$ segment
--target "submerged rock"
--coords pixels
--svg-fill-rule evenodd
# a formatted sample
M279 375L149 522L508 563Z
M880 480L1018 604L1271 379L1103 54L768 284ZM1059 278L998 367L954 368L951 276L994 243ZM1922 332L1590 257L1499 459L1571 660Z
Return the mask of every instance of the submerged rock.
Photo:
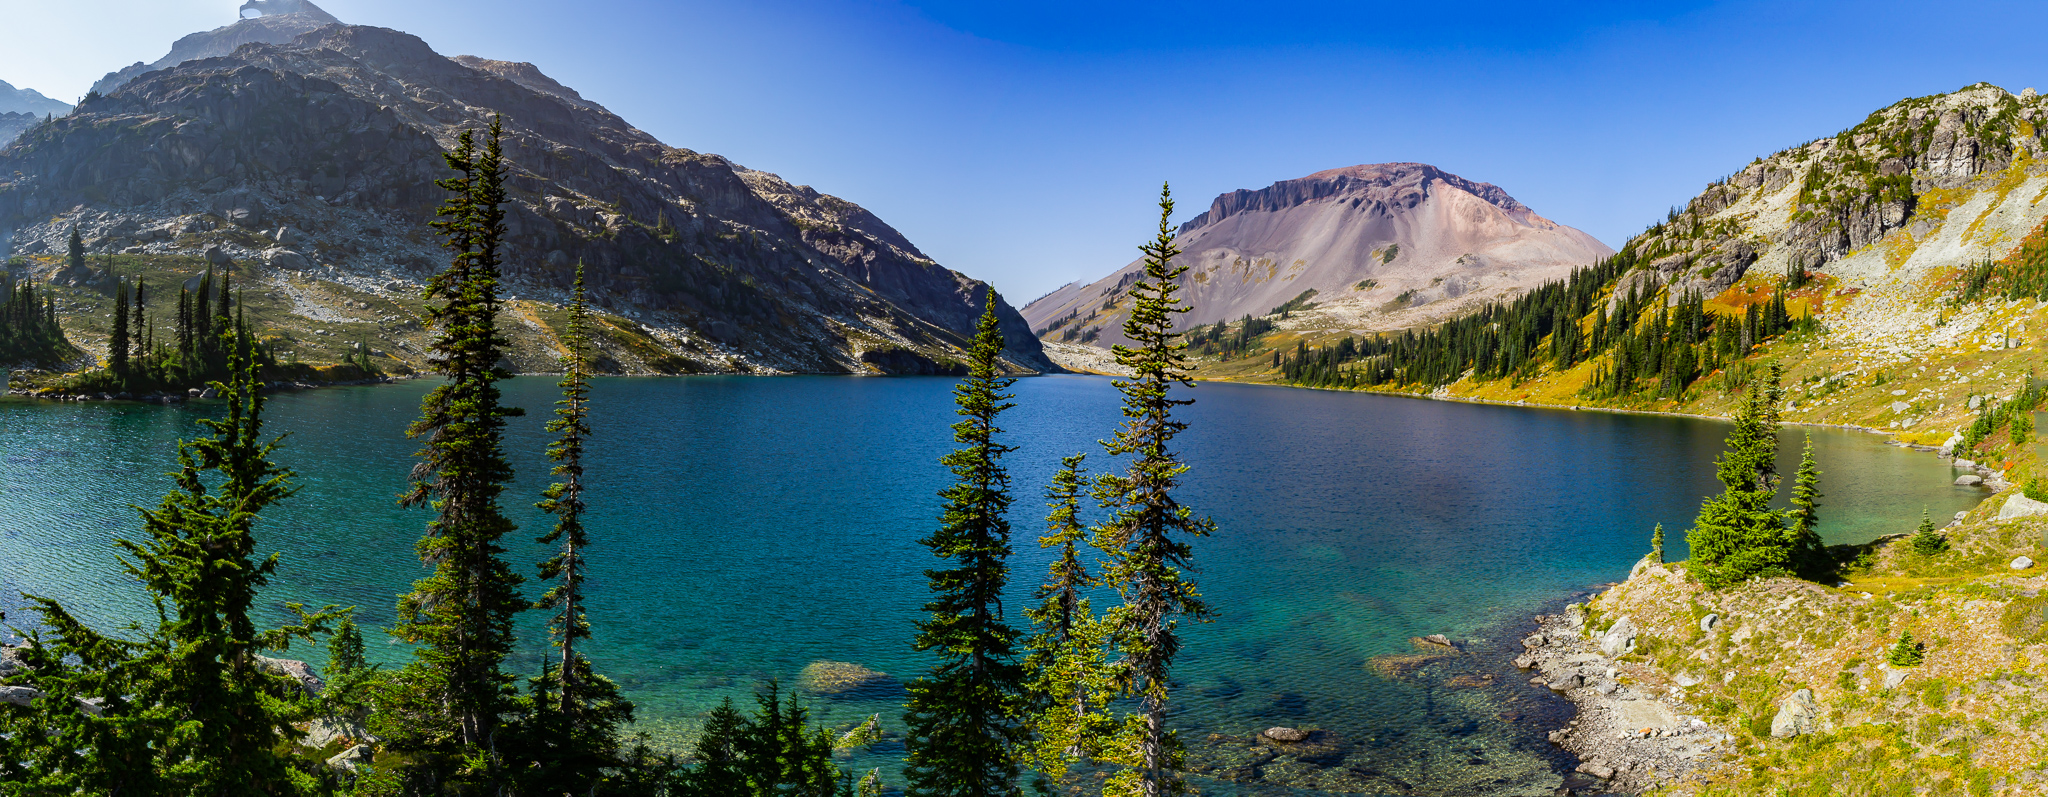
M1261 735L1266 738L1276 741L1289 743L1300 742L1308 738L1309 732L1301 729L1283 726L1275 726L1263 731Z
M806 691L823 696L842 696L896 691L902 687L893 676L854 663L835 661L817 661L806 666L800 674L799 687Z

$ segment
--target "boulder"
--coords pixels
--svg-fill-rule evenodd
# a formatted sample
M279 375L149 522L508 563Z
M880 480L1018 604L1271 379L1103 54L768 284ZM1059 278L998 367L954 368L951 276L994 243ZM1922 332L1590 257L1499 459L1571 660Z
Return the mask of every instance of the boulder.
M1299 729L1303 736L1297 741L1284 741L1268 736L1266 732L1259 734L1257 741L1263 746L1305 762L1317 764L1334 764L1341 760L1347 748L1341 737L1331 731L1318 729Z
M1580 763L1574 770L1602 780L1611 780L1616 774L1615 769L1595 760L1591 760Z
M894 692L900 690L900 684L892 676L854 663L834 661L818 661L805 666L799 677L799 687L814 694L833 697Z
M1602 653L1610 657L1617 657L1632 651L1635 647L1637 635L1635 627L1629 618L1621 617L1608 630L1599 637L1598 646Z
M227 253L219 246L209 246L204 251L204 257L210 263L216 265L226 265L232 260Z
M25 658L25 652L22 647L6 646L0 646L0 678L12 676L27 669Z
M1702 632L1711 632L1718 624L1720 619L1718 613L1709 613L1700 620L1699 625Z
M1816 730L1819 708L1811 690L1802 688L1798 690L1781 702L1779 710L1771 723L1771 736L1779 738L1789 738Z
M1525 648L1530 649L1540 648L1548 644L1547 638L1542 633L1536 633L1525 638L1522 642Z
M2019 556L2011 561L2010 565L2010 569L2017 570L2023 570L2033 567L2034 561L2030 557L2024 556Z
M266 264L274 268L292 271L302 271L312 267L311 261L299 252L288 249L276 248L265 251L263 256Z
M359 744L341 752L326 760L326 766L334 770L347 773L356 773L360 765L367 762L371 759L373 751L369 745Z
M0 703L5 703L23 707L29 707L35 699L41 697L42 693L38 690L31 687L17 686L0 686Z
M2015 493L2008 498L1996 517L1996 521L2003 522L2016 519L2048 515L2048 503L2035 500L2019 493Z
M324 717L313 721L306 727L306 736L301 739L302 746L316 750L324 748L338 741L351 741L361 744L375 744L381 740L373 734L358 720L350 718Z
M1957 486L1981 486L1985 480L1981 477L1973 474L1959 476L1953 483Z
M287 226L278 228L273 239L282 247L294 247L304 242L305 238L297 229Z
M1903 683L1908 675L1908 671L1903 669L1886 669L1883 681L1884 689L1894 689Z
M1953 467L1957 469L1970 470L1974 469L1977 465L1974 461L1966 459L1959 459L1954 461Z
M1277 726L1266 729L1261 735L1265 738L1280 742L1292 743L1306 740L1309 736L1309 732L1301 729L1283 726Z
M274 674L286 676L295 680L303 691L309 696L317 697L324 688L324 682L305 661L280 659L258 656L257 663L261 668Z
M1448 638L1441 634L1432 634L1427 636L1411 637L1409 641L1416 649L1431 652L1456 653L1460 651Z

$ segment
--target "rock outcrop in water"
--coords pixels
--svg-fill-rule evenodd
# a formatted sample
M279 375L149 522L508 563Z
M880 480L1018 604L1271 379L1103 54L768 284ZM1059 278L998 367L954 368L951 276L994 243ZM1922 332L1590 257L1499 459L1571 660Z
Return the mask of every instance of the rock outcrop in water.
M108 76L101 95L0 153L0 244L34 259L35 276L50 279L73 226L86 235L91 252L197 256L266 269L255 281L277 284L311 278L345 285L356 303L416 296L420 282L444 259L426 225L439 198L440 155L463 129L478 129L499 113L506 119L510 179L508 290L544 312L563 301L577 263L586 264L594 302L620 321L599 331L633 336L615 359L628 369L680 372L947 373L953 371L992 288L933 262L897 231L855 204L707 154L667 146L528 64L440 55L417 37L387 29L339 24L311 3L281 1L248 5L264 15L182 40L165 59ZM998 297L1012 367L1021 372L1051 368L1021 316ZM522 367L545 368L553 362L552 335L537 320L531 342L520 342ZM290 300L312 319L327 311L316 292L298 291Z
M1180 281L1182 297L1194 307L1184 321L1189 326L1263 315L1301 296L1316 302L1337 327L1388 328L1411 326L1517 293L1611 254L1611 250L1590 235L1544 218L1494 185L1472 181L1420 163L1387 163L1328 170L1255 190L1239 190L1217 197L1207 211L1182 225L1175 240L1184 252L1177 262L1190 268ZM1125 293L1143 267L1139 260L1091 284L1073 283L1027 305L1023 313L1033 329L1050 340L1108 345L1125 342L1119 330L1130 305Z

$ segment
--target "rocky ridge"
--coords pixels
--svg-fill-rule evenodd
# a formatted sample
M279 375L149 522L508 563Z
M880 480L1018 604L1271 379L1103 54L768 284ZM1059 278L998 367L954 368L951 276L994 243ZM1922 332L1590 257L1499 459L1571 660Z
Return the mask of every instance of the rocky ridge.
M1400 329L1455 315L1563 276L1612 253L1608 247L1584 233L1542 217L1494 185L1472 181L1425 164L1387 163L1328 170L1254 190L1239 190L1214 198L1208 210L1183 224L1175 236L1188 272L1180 281L1183 298L1193 307L1184 322L1191 326L1266 314L1295 299L1313 300L1316 312L1301 314L1297 327L1324 329ZM1106 347L1123 341L1120 322L1128 313L1127 289L1143 267L1139 260L1091 284L1071 284L1025 306L1024 316L1044 339Z
M356 303L403 303L443 259L429 230L442 151L498 113L506 117L510 180L508 290L544 312L563 303L577 262L587 265L594 301L655 350L619 360L629 370L660 372L946 373L954 369L991 288L933 263L888 225L854 204L709 155L667 146L526 64L441 56L415 37L387 29L325 24L284 43L244 40L230 53L143 72L0 152L0 242L33 277L72 284L89 275L61 274L65 238L77 227L93 253L162 258L209 256L251 273L244 284L329 283ZM1019 315L996 298L1010 343L1006 358L1019 373L1051 368ZM231 28L318 11L308 3L268 5L299 10L242 21L200 41L217 50Z

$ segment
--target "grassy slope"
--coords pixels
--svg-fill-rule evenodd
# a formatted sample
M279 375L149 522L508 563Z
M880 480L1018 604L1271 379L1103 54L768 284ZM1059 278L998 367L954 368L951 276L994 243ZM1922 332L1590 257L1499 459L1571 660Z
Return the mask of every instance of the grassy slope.
M259 265L235 264L230 275L257 335L275 345L281 360L320 364L339 363L357 342L367 345L380 368L402 374L425 369L425 348L431 340L424 321L425 302L412 290L370 292ZM143 279L148 291L148 314L159 342L174 344L178 287L196 284L208 265L199 257L114 255L111 268L122 277ZM501 327L513 342L513 366L522 372L556 371L566 313L563 307L515 298L501 316ZM692 362L675 355L640 324L616 315L598 313L597 348L617 371L682 373L694 370ZM71 341L97 358L104 358L114 300L103 288L51 286L60 308L60 321ZM91 261L95 269L107 269L108 256L94 256ZM54 258L44 258L42 267L56 266Z

